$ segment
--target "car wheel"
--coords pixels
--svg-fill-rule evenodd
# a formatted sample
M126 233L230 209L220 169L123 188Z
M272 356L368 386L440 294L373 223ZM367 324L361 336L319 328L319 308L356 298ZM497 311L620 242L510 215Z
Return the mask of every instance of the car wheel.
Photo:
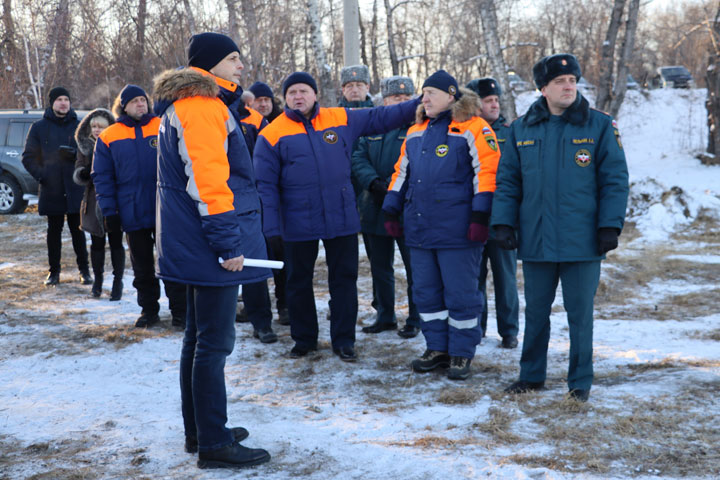
M23 200L23 193L21 188L17 181L11 176L7 174L2 174L0 177L0 214L7 214L22 213L25 209L28 203L27 200Z

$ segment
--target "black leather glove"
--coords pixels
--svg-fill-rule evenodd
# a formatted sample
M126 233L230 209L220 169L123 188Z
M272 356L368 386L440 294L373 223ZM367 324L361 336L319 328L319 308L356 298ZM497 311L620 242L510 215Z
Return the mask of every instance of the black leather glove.
M113 232L117 232L122 230L121 221L119 215L112 215L104 218L105 228L106 232L110 233Z
M74 147L65 145L61 145L59 148L59 155L61 159L71 161L75 161L77 151Z
M382 206L385 197L387 193L388 183L380 178L375 178L370 184L368 188L373 197L374 202L378 205Z
M495 240L500 248L507 250L515 250L518 246L518 242L513 228L509 226L505 225L498 225L494 227L495 233Z
M618 247L618 233L617 229L613 228L604 227L598 229L597 235L598 245L598 250L601 255L606 253Z

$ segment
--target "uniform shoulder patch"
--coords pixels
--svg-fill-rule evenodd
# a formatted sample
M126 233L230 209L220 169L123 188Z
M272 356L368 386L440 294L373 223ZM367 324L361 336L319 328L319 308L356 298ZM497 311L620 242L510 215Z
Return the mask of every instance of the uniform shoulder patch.
M495 139L492 135L487 135L484 137L486 142L491 149L496 152L498 151L498 147L497 143Z

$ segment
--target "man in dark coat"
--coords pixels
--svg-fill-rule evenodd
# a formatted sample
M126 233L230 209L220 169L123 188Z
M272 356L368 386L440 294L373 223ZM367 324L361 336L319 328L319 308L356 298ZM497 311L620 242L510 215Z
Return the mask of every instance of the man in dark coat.
M66 216L81 280L84 285L92 284L93 280L89 273L88 257L85 235L80 229L80 207L84 189L73 181L74 165L77 147L74 137L75 131L79 123L76 113L71 107L70 93L64 87L54 87L49 94L50 106L46 109L43 118L33 124L28 133L22 163L27 170L39 183L39 197L38 208L39 214L47 216L48 221L47 238L49 272L45 285L58 285L60 276L61 264L62 229Z
M252 104L252 108L262 114L268 122L271 122L284 111L283 110L278 99L276 99L270 86L264 82L256 81L248 89L256 96Z
M587 101L577 90L577 81L582 75L576 58L569 54L556 54L540 60L533 68L535 82L543 95L530 106L527 113L511 125L497 174L497 187L493 203L491 224L495 231L498 244L507 249L518 248L518 256L523 262L526 306L524 335L519 379L505 390L510 394L543 389L546 377L551 307L554 300L558 282L562 283L563 301L568 317L570 346L567 382L570 397L583 402L588 400L593 378L592 354L594 296L599 283L601 261L607 252L617 248L619 235L623 227L629 190L627 165L616 123L609 115L590 109Z
M481 325L484 337L486 332L488 314L486 288L489 261L492 270L494 283L497 330L502 339L501 344L502 348L516 348L518 344L517 337L519 326L519 302L516 277L517 259L517 250L507 250L499 247L492 231L483 251L480 268L479 286L484 298L484 306L481 318ZM501 87L495 79L490 77L473 80L466 86L477 93L481 100L480 116L490 124L496 135L501 153L504 149L509 127L500 113L500 97L502 93Z
M404 140L411 123L382 135L364 137L359 140L358 145L352 156L352 169L354 180L363 189L357 199L365 248L370 262L373 286L373 305L377 312L374 324L362 328L363 333L377 333L398 328L395 312L394 244L397 243L405 266L408 289L409 316L405 325L397 334L404 338L416 337L420 329L420 317L412 298L412 281L409 251L405 244L403 237L394 238L388 235L384 227L384 219L381 207ZM391 105L409 100L414 92L414 85L409 77L394 76L382 80L381 89L384 105Z

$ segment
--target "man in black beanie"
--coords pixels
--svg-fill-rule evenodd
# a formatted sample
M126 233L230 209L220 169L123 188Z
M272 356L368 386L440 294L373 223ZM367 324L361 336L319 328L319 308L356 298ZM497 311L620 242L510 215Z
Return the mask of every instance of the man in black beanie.
M576 58L569 54L556 54L541 59L533 68L535 83L543 95L531 105L526 114L515 121L510 127L497 174L497 187L493 201L491 225L494 229L496 241L504 249L518 249L518 256L523 262L526 301L524 334L519 379L507 388L506 392L516 394L543 389L546 378L551 309L558 283L562 284L563 302L568 317L570 344L567 384L569 398L582 402L587 401L593 380L592 348L594 297L599 283L601 262L607 252L617 248L619 235L623 227L629 190L627 166L616 122L608 115L592 109L576 88L582 72Z
M518 343L517 338L519 326L519 303L516 274L517 262L517 251L499 248L492 231L482 254L479 282L479 286L484 298L484 306L481 318L481 324L484 337L486 332L488 314L486 288L486 282L488 271L488 260L492 269L495 295L495 308L498 333L501 337L501 347L511 349L517 347ZM500 112L500 99L502 90L498 82L493 78L488 77L473 80L466 86L477 93L480 98L480 116L490 124L496 135L501 153L504 149L509 127Z
M45 284L49 286L57 285L60 281L62 234L63 226L66 218L71 237L82 284L88 285L94 282L89 273L88 257L85 234L80 229L80 208L84 187L74 183L73 176L77 145L73 136L79 123L76 113L71 107L70 93L63 87L55 87L49 93L49 104L41 120L35 122L29 130L22 158L23 165L39 184L38 213L48 218L47 240L49 271Z
M266 450L249 448L239 444L250 434L244 427L227 428L227 398L224 373L226 359L233 351L235 340L235 316L239 285L263 282L271 275L268 269L244 266L244 258L267 259L266 246L262 231L260 205L252 163L239 120L228 107L238 101L241 93L238 83L243 66L237 45L229 37L209 32L193 36L190 41L188 56L190 67L161 73L155 80L156 111L162 116L158 139L157 274L160 278L187 284L188 314L180 361L180 385L186 452L198 454L198 468L240 468L267 462L271 458Z

